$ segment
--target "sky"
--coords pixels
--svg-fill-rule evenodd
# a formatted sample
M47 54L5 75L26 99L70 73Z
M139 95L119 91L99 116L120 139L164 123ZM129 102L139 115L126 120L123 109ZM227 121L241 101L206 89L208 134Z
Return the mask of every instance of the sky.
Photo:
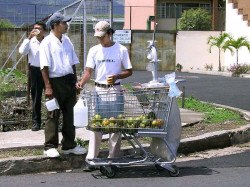
M14 25L19 26L24 25L28 25L32 24L36 21L40 20L45 17L54 12L59 10L64 7L74 2L76 2L76 0L46 0L41 1L27 0L0 0L0 19L7 19L11 21ZM91 6L90 4L94 2L94 0L86 0L86 4L88 4L87 13L94 14L107 14L106 8L102 8L106 5L108 5L109 0L97 0L97 2L98 6ZM123 6L124 4L124 0L113 0L114 11L114 15L124 15L124 10ZM78 6L74 6L71 10L68 10L68 12L72 12L73 15L73 13L77 7Z

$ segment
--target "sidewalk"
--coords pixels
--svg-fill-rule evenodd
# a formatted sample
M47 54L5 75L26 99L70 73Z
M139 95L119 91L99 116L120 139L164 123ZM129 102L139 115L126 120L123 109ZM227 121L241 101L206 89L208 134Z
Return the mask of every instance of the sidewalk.
M18 157L0 159L0 175L14 175L30 173L36 173L52 171L63 171L81 168L86 164L85 159L85 155L62 155L57 158L49 158L43 155L38 156ZM178 151L180 153L191 153L211 149L222 148L241 143L248 142L250 141L250 124L249 124L237 129L220 131L209 133L194 137L183 139L181 139L180 145ZM24 130L22 131L0 132L0 151L6 151L12 149L20 149L24 147L29 148L42 148L44 141L44 131L42 130L35 132L28 130ZM182 126L202 120L203 114L184 109L180 109L182 121ZM89 140L89 132L85 129L76 129L76 137L86 140ZM130 146L121 148L121 155L130 155L134 153ZM108 153L108 150L100 150L100 157L107 157ZM250 116L250 112L238 109L239 113L240 112L248 117ZM149 145L143 145L146 150L150 148ZM137 152L138 154L142 153L138 147ZM108 134L102 138L107 138ZM230 107L231 109L236 110L235 108ZM61 132L59 136L61 141ZM178 158L177 160L177 167L178 165Z
M10 149L14 148L31 147L42 147L44 143L44 130L37 131L25 130L21 130L23 131L18 131L0 132L0 149ZM195 112L190 110L184 109L180 109L181 117L182 121L182 125L184 125L197 122L202 120L203 114ZM86 141L90 140L89 139L89 131L84 128L78 128L80 129L76 129L76 138L80 138ZM59 135L59 140L61 143L62 136L60 132ZM103 139L107 139L109 135L105 135L104 134Z

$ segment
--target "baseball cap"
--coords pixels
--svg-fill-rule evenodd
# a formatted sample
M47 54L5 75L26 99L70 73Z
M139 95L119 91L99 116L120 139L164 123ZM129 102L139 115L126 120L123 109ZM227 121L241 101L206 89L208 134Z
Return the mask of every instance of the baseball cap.
M63 16L63 15L58 12L57 12L53 14L49 19L47 23L47 25L51 25L50 26L59 21L62 22L68 22L73 18Z
M103 37L107 32L110 28L110 24L106 21L99 21L95 26L95 32L94 36L99 37Z

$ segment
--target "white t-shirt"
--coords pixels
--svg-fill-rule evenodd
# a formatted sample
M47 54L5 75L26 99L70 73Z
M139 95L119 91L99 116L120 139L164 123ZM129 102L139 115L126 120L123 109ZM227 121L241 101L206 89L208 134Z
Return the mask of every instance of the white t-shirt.
M43 70L44 66L48 66L49 68L49 77L52 78L57 77L61 77L70 74L74 74L72 67L74 65L79 63L79 61L75 53L73 45L68 37L64 35L62 35L62 42L51 32L41 43L39 51L40 53L40 65Z
M28 53L28 61L31 66L40 67L39 50L40 42L36 39L38 38L34 37L29 40L30 39L25 39L19 48L19 53L23 55L27 55Z
M109 47L102 47L101 43L91 48L89 51L87 59L86 66L87 67L94 69L95 67L95 82L99 83L100 84L107 84L106 79L106 75L113 75L118 74L122 72L122 65L124 69L132 69L132 66L129 57L128 53L127 48L122 45L116 42L113 46ZM120 82L122 80L117 80L116 83Z

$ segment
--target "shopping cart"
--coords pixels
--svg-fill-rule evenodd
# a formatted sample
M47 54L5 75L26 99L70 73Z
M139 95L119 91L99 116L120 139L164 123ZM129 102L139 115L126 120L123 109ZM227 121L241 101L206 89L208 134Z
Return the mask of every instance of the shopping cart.
M168 88L143 88L133 87L133 89L126 89L121 91L117 91L112 87L105 91L90 91L92 92L85 91L83 95L86 100L87 100L89 112L89 122L88 129L94 131L109 132L107 133L117 132L121 132L124 138L130 143L134 150L134 154L113 158L102 158L86 159L87 163L94 166L100 166L100 172L110 178L115 176L117 167L135 165L154 165L159 170L167 169L171 176L178 176L179 172L178 168L172 165L176 159L176 155L166 138L167 133L167 127L171 109L172 102L172 98L168 97ZM156 137L162 139L171 153L171 160L166 160L145 150L137 138L139 137ZM135 143L137 144L144 154L143 156L137 154ZM134 143L130 140L134 140Z

